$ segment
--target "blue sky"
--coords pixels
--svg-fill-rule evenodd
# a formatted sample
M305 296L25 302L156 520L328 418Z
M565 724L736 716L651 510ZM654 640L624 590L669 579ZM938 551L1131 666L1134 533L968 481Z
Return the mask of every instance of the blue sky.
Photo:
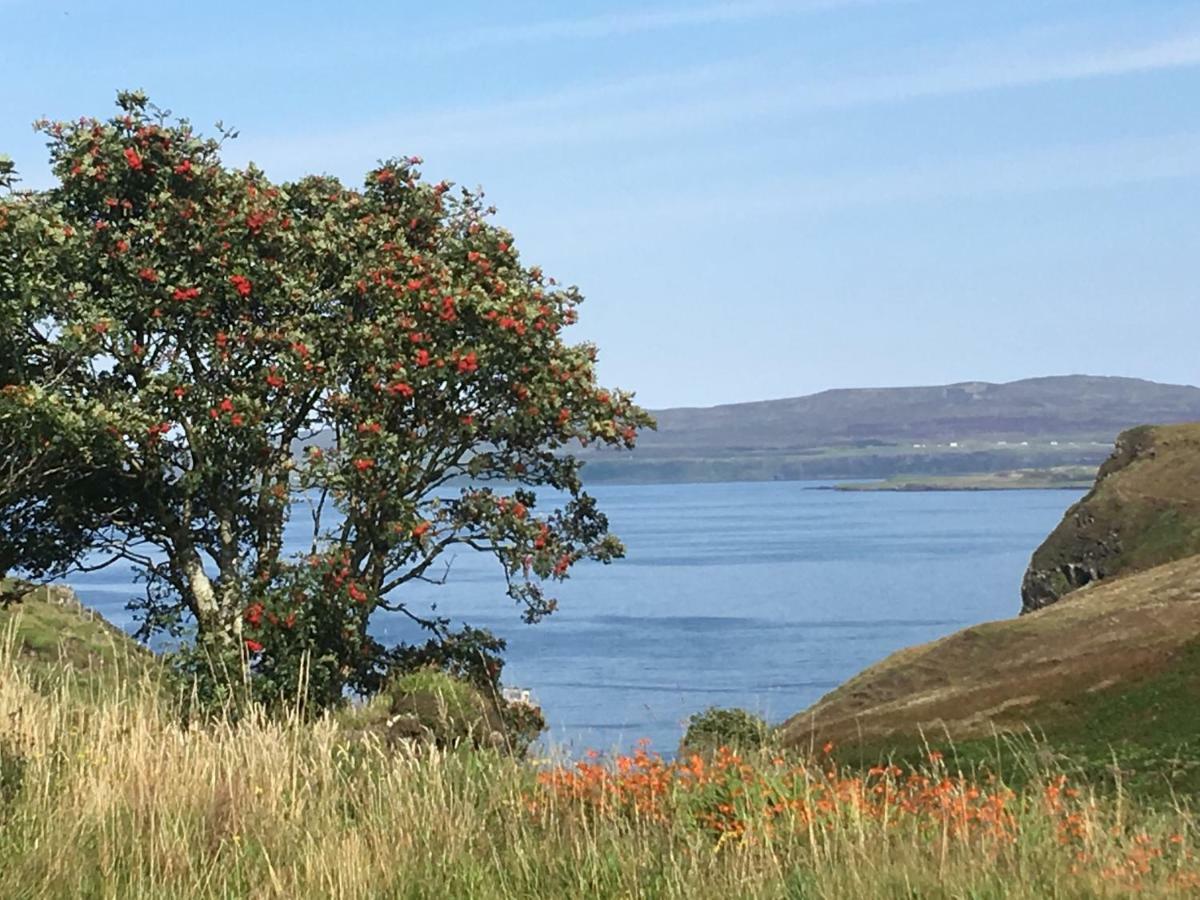
M526 259L581 287L588 298L575 337L598 342L604 381L635 390L647 406L699 405L797 395L832 387L922 384L1082 372L1197 384L1200 373L1200 3L1151 0L763 0L642 3L173 3L0 0L0 152L14 157L29 186L47 185L44 148L28 124L40 116L108 115L117 88L144 87L156 102L205 127L219 119L242 131L225 155L231 163L257 162L278 180L325 171L355 184L378 158L419 153L428 177L484 186Z

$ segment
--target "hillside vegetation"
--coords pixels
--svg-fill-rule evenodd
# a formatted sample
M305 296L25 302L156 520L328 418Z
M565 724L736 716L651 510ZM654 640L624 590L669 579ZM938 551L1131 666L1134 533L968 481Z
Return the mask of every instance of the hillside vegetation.
M1200 554L1200 493L1200 425L1137 428L1124 434L1088 496L1072 508L1033 559L1035 584L1063 587L1052 602L1026 604L1026 616L975 626L928 644L902 650L863 671L781 726L783 743L796 747L832 740L857 758L918 755L929 746L952 749L959 760L998 764L1012 742L997 735L1036 736L1093 778L1131 785L1152 793L1200 789Z
M0 616L0 883L9 897L518 897L821 898L1195 896L1200 889L1200 835L1191 802L1200 781L1200 555L1088 585L1045 609L900 652L870 668L773 733L720 710L701 715L710 736L741 732L737 750L721 739L701 741L672 762L642 747L627 756L527 759L504 733L515 726L480 693L433 671L409 674L370 703L315 717L242 705L235 716L186 717L143 651L61 591L35 591Z
M596 449L585 453L589 481L647 482L891 477L895 475L971 474L1072 465L1099 466L1119 432L1147 421L1170 423L1200 421L1200 388L1124 378L1060 375L1001 384L975 382L929 387L830 390L804 397L697 408L676 408L651 411L659 424L656 432L643 434L635 451L619 456Z
M392 745L326 717L313 722L244 715L237 724L215 720L184 727L153 681L121 680L117 690L83 700L63 667L59 687L47 692L29 680L29 661L0 649L0 884L6 898L472 898L704 898L1121 897L1139 889L1160 896L1192 896L1200 886L1198 838L1192 812L1182 804L1155 805L1095 791L1055 768L1044 768L1023 785L952 768L935 757L916 767L842 768L827 755L740 756L725 750L670 763L642 749L628 756L535 764L487 749Z
M1061 713L1080 706L1083 700L1119 686L1145 682L1179 663L1193 660L1192 646L1200 639L1200 557L1192 557L1127 577L1087 587L1051 607L1021 617L974 626L931 643L899 651L851 679L783 726L789 742L801 744L813 737L841 742L924 732L937 736L945 732L958 739L986 736L995 728L1022 730L1028 725L1052 727L1062 724ZM1200 736L1200 691L1195 707L1176 710Z
M24 589L18 582L5 581L0 584L0 595L11 590L20 599L0 606L0 645L8 645L8 652L23 662L28 676L41 684L56 680L64 667L72 673L71 683L76 686L112 688L121 677L136 678L154 667L154 656L121 630L81 604L70 589L58 585Z

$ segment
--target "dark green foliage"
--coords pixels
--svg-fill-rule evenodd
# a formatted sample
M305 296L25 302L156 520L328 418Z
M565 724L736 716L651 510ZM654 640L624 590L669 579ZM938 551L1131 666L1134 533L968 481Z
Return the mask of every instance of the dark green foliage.
M709 753L722 747L741 752L761 750L771 744L772 734L770 726L760 717L741 708L727 708L711 707L705 711L691 716L679 749L680 754Z
M440 636L418 646L402 646L393 651L390 658L393 668L399 671L413 671L424 668L436 668L489 693L499 689L501 675L504 663L502 656L507 644L487 630L466 626L457 631L450 631L442 621L439 626L444 629Z
M436 669L426 668L395 677L388 682L377 696L362 706L342 713L343 723L352 734L371 733L385 743L413 742L447 748L466 746L499 750L521 756L546 727L540 709L531 705L507 702L498 693L482 689L471 683Z

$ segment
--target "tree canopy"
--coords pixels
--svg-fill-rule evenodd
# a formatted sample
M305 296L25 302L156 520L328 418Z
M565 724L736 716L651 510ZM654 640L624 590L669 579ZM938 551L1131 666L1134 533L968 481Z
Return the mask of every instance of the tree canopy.
M583 558L608 562L624 552L580 480L580 464L569 451L576 442L631 447L649 418L628 393L597 385L594 346L565 342L582 296L522 262L510 233L495 225L477 193L421 180L416 157L382 162L356 190L324 175L276 185L260 169L223 166L219 153L230 132L209 139L152 106L140 92L118 94L119 115L105 121L42 122L57 185L43 192L11 192L0 201L0 416L11 461L0 469L0 526L9 568L38 570L95 559L133 562L145 579L144 632L194 624L200 645L238 650L275 690L296 677L295 661L306 651L330 702L347 687L370 691L398 657L367 634L371 615L380 608L405 613L433 632L435 643L450 638L447 620L423 617L405 600L405 585L434 578L437 557L457 546L493 554L526 620L533 622L555 609L544 588ZM300 557L284 554L284 527L299 516L311 523L311 540ZM567 499L543 512L538 487Z

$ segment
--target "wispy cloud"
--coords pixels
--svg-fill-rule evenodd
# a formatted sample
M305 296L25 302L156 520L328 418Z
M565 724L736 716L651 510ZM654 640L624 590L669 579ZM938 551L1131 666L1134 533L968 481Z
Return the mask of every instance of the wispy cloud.
M761 79L762 59L730 60L692 68L574 86L518 100L417 114L324 135L278 136L247 143L234 151L283 168L311 168L311 159L361 169L380 154L413 150L429 157L469 150L485 140L489 152L567 145L627 145L815 113L1073 81L1200 66L1200 32L1200 28L1170 36L1063 49L1044 41L961 47L915 67L869 75L838 79L777 67L767 87Z
M888 207L910 209L928 205L991 202L1004 198L1031 198L1080 192L1088 194L1175 180L1200 178L1200 132L1108 141L1075 143L945 161L819 175L785 175L755 179L752 184L729 180L707 183L703 192L684 193L652 188L616 198L584 198L566 207L552 199L523 206L521 234L536 229L547 257L568 260L612 253L613 243L627 247L662 243L665 235L673 235L676 247L689 244L693 236L736 229L801 230L832 215L862 216ZM1057 200L1054 206L1070 205L1070 200Z
M638 216L659 214L674 220L702 220L718 213L724 218L755 217L772 214L806 214L900 203L927 202L1077 190L1101 189L1168 179L1200 177L1200 132L1067 144L953 160L810 177L781 176L757 182L749 195L744 184L712 185L703 198L639 197ZM606 210L615 217L629 222L629 210L614 205Z
M493 45L595 39L682 28L748 22L810 14L851 8L911 2L918 0L742 0L700 5L635 9L613 13L482 28L467 33L455 42L456 49Z

